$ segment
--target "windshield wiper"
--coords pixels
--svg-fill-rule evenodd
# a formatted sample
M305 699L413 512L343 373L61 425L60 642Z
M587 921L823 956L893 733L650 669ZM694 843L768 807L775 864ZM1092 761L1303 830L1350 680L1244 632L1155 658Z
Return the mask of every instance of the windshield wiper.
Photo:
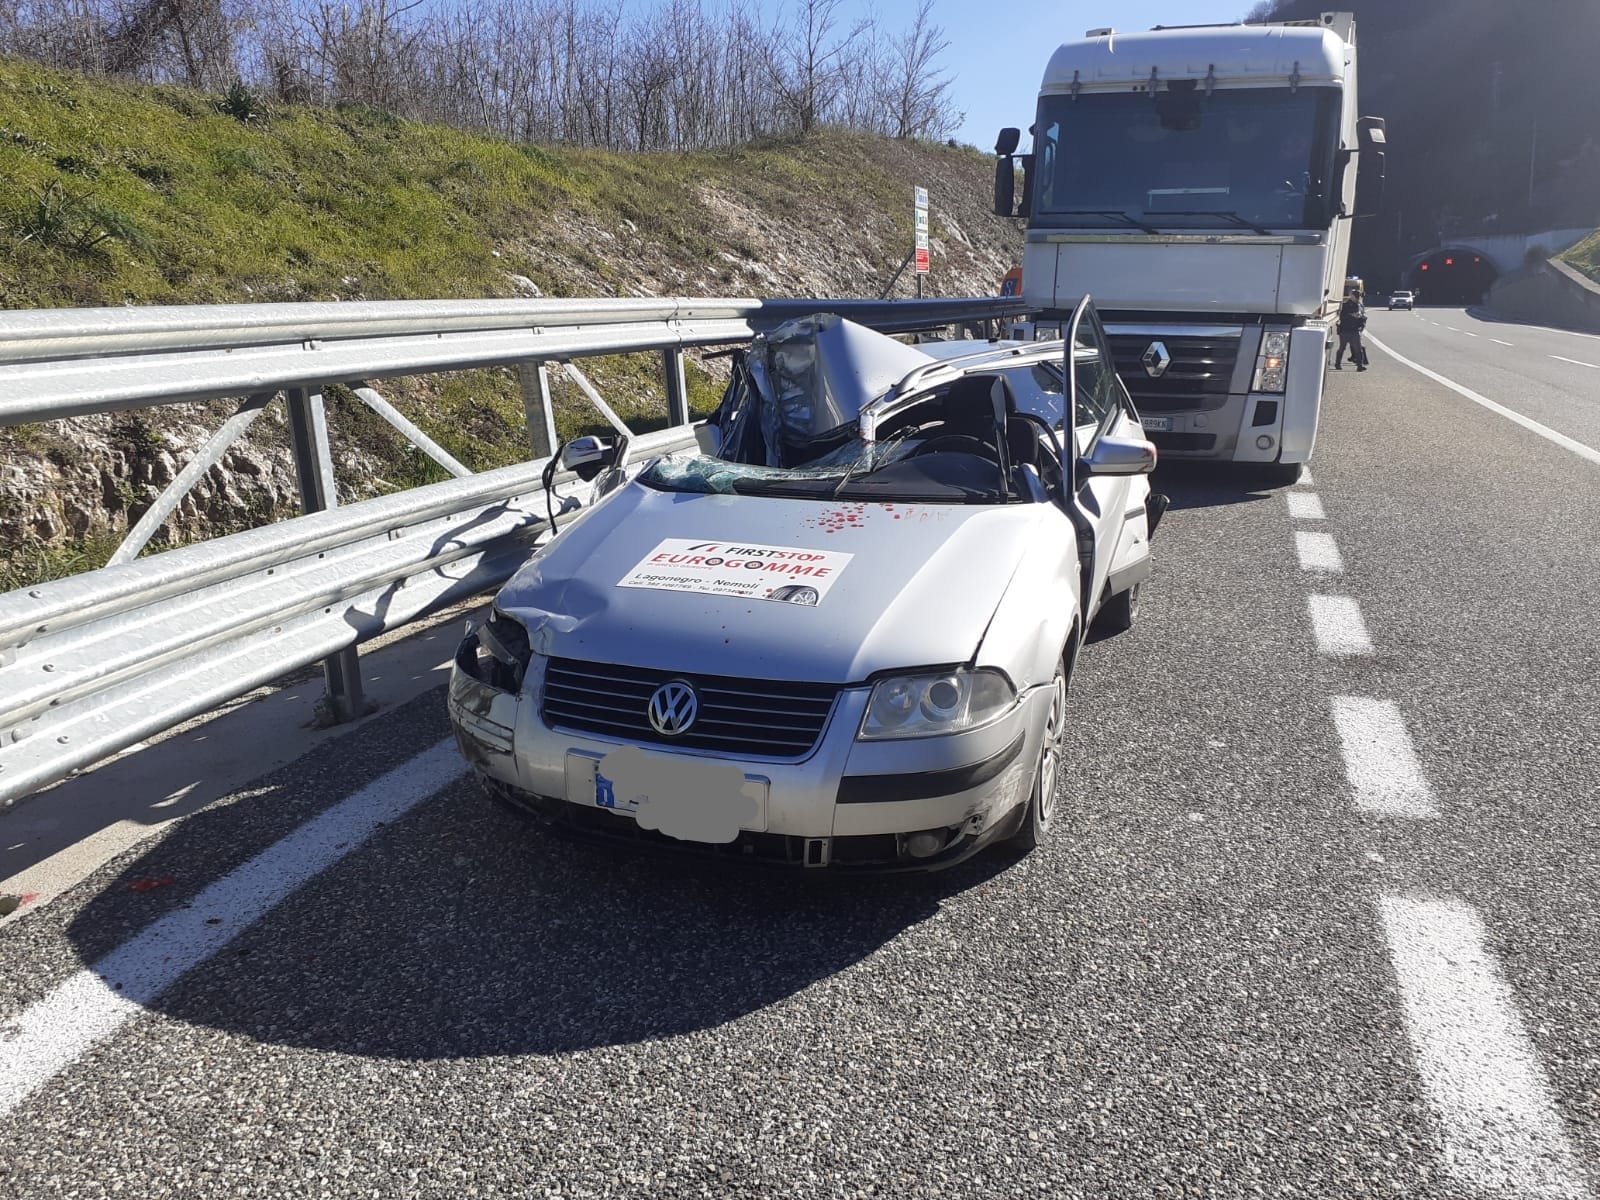
M1272 231L1242 217L1236 211L1226 210L1145 210L1145 216L1216 216L1231 220L1239 227L1246 228L1263 235L1270 235Z
M1079 209L1077 210L1058 210L1047 214L1053 216L1099 216L1119 219L1131 226L1138 228L1144 232L1154 234L1160 232L1156 228L1139 221L1121 210L1099 210Z

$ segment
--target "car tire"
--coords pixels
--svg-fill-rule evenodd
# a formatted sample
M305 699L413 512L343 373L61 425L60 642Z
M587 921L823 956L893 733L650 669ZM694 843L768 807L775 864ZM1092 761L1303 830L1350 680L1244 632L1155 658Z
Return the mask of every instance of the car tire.
M1132 587L1109 597L1095 618L1094 627L1096 632L1105 635L1114 635L1129 631L1134 627L1138 615L1141 584L1136 583Z
M1053 694L1031 789L1019 827L1009 840L1014 847L1023 853L1031 852L1043 842L1053 827L1057 792L1059 787L1066 723L1066 702L1071 662L1075 656L1076 638L1074 644L1064 655L1051 684Z
M1262 486L1289 486L1299 481L1305 465L1301 463L1270 463L1261 465L1256 471Z

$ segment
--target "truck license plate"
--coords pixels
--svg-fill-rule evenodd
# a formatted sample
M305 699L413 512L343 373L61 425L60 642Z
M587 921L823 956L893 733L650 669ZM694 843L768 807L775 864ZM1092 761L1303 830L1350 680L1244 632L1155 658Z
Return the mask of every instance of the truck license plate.
M1140 422L1145 432L1169 432L1172 428L1172 417L1140 416Z

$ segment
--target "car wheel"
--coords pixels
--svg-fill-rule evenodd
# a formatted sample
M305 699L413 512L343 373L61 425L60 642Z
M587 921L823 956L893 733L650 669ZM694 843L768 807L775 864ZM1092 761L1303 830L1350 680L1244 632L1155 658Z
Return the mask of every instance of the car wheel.
M1139 610L1140 584L1136 583L1126 590L1110 596L1097 615L1094 624L1097 632L1104 634L1117 634L1133 629Z
M1257 468L1257 474L1262 486L1288 486L1298 482L1305 466L1301 463L1268 463Z
M1051 685L1053 692L1032 787L1020 826L1010 841L1024 853L1033 851L1041 844L1053 826L1057 792L1060 779L1066 723L1066 702L1068 687L1067 664L1071 651L1059 666Z

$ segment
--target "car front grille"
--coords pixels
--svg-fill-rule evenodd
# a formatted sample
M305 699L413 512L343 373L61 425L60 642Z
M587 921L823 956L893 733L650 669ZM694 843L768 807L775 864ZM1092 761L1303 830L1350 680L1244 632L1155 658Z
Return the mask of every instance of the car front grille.
M1235 332L1201 336L1108 333L1116 368L1139 411L1159 412L1214 408L1221 402L1212 398L1228 395L1242 339ZM1170 357L1169 366L1159 378L1151 378L1141 360L1152 342L1162 342Z
M552 657L546 671L543 694L543 717L551 728L594 734L635 743L725 753L742 757L798 759L810 754L820 737L839 691L834 684L758 680L646 669ZM689 681L698 696L698 714L690 730L675 736L658 734L648 719L648 704L659 685L675 680Z

